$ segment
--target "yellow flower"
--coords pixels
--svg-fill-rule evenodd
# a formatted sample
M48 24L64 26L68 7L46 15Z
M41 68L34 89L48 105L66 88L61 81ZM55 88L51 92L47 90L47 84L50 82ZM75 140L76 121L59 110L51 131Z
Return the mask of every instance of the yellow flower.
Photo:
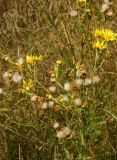
M101 33L102 31L102 37L107 41L113 41L117 39L117 33L115 33L109 29L102 29Z
M22 84L23 91L27 91L31 89L33 87L33 83L31 79L26 80L28 81L23 80L23 86Z
M102 34L101 30L97 29L95 29L93 33L95 37L99 37L103 35Z
M86 2L88 0L77 0L76 2L78 3L79 2Z
M102 30L98 29L95 29L95 31L93 33L95 37L100 37L104 39L106 41L112 41L116 40L117 36L117 34L112 31L109 29L100 29Z
M26 63L30 64L37 61L41 61L43 57L42 56L38 56L28 55L26 57Z
M56 63L57 64L59 65L63 63L62 62L61 60L57 60Z
M97 40L97 41L93 43L93 48L96 48L101 50L107 48L107 44L103 41L101 41Z

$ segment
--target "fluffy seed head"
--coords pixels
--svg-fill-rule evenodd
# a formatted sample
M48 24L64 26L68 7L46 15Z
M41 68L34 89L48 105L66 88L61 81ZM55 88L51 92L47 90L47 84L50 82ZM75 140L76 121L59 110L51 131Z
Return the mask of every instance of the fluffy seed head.
M86 9L86 11L88 14L91 10L90 9Z
M106 3L104 3L101 8L101 12L104 13L108 8L109 10L109 5Z
M47 102L45 102L41 105L41 109L45 110L46 108L47 110L48 106Z
M71 132L71 131L67 126L63 128L63 131L66 136L70 134Z
M5 80L9 80L7 79L11 77L11 73L10 73L6 71L5 73L4 71L3 78Z
M94 76L92 79L93 83L99 83L100 79L98 75Z
M65 95L63 97L63 101L68 102L69 101L69 97Z
M54 102L53 101L49 101L48 105L50 109L51 108L54 106Z
M12 78L13 82L18 83L20 83L23 78L17 71L16 73L14 73Z
M108 16L112 16L113 14L113 12L111 11L109 11L105 14Z
M66 91L70 91L71 90L71 86L70 83L66 82L64 85L64 90Z
M18 64L21 65L23 65L24 61L24 59L20 57L18 60Z
M31 97L31 101L34 102L37 100L38 96L37 95L34 95Z
M50 86L49 89L50 92L55 92L56 90L56 86Z
M74 104L77 106L81 106L82 104L82 100L80 98L76 98L75 100L74 98Z
M84 86L86 86L91 85L92 81L91 79L87 78L86 78L84 82Z
M71 131L67 126L65 127L61 130L57 132L57 138L60 139L61 139L69 135L70 135Z
M60 123L56 122L53 124L53 128L56 129L59 127L59 124Z
M56 78L50 78L51 83L52 82L55 82L56 80Z
M77 16L77 14L78 14L76 10L72 10L70 13L70 16L73 17Z
M62 139L62 138L66 137L66 136L63 131L58 131L56 136L58 139Z
M76 86L79 87L82 85L83 85L83 80L81 79L76 79L75 82Z
M66 95L62 95L62 93L59 97L61 102L68 102L69 101L69 97Z

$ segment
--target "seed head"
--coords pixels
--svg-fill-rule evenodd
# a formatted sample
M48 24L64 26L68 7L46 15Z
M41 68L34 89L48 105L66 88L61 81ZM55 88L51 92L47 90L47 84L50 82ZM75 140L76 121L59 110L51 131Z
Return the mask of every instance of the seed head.
M71 86L70 83L66 82L64 85L64 90L66 91L70 91L71 90Z
M23 78L17 71L16 73L14 73L12 78L13 82L18 83L20 83Z
M92 81L91 79L87 78L86 78L84 82L84 86L86 86L91 85Z
M37 100L38 96L37 95L34 95L31 97L31 101L34 102Z
M56 90L56 86L50 86L49 89L50 92L55 92Z
M98 75L94 76L92 79L93 83L99 83L100 81L100 79Z
M80 98L76 98L75 100L74 98L74 104L77 106L81 106L82 104L82 100Z
M53 128L56 129L59 127L59 124L60 123L56 122L53 124Z

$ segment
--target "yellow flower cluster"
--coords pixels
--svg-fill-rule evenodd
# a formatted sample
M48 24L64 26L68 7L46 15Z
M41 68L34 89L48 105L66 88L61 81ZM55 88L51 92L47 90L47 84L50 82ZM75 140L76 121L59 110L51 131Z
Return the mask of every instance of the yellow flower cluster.
M115 33L109 29L100 29L102 30L96 29L94 32L95 37L99 37L105 40L106 41L112 41L117 40L117 33Z
M26 80L28 81L23 80L23 84L22 85L23 91L27 91L31 89L33 87L33 83L31 79Z
M103 29L99 30L101 29L96 29L96 31L95 29L93 33L94 35L97 39L93 44L93 48L96 48L101 50L107 48L107 44L110 40L111 41L117 40L117 34L112 31L109 29Z
M107 48L107 44L103 41L100 41L98 40L93 43L93 48L97 48L101 50Z
M26 57L26 63L29 64L33 64L31 63L38 61L40 61L44 58L42 56L38 56L28 55Z

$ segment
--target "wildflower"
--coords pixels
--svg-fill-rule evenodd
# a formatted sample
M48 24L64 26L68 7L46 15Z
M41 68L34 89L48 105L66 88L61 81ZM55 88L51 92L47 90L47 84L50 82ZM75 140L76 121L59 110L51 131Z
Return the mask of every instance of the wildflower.
M97 40L97 41L93 43L93 48L96 48L102 50L106 48L107 48L107 43L106 45L105 41L102 40L102 41Z
M93 33L95 37L99 37L102 36L102 33L100 29L95 29Z
M61 60L57 60L56 63L58 65L62 64L62 61Z
M64 90L66 91L70 91L71 90L71 86L70 83L66 82L64 85Z
M94 76L92 79L93 83L99 83L100 79L98 75Z
M116 40L117 36L117 34L112 31L109 29L101 29L103 30L96 29L94 32L94 36L96 37L100 37L104 39L106 41L112 41ZM96 48L103 49L107 47L107 44L103 43L105 42L103 41L96 40L98 41L94 43L93 48Z
M28 81L23 80L23 85L22 86L23 90L29 91L27 90L29 90L33 87L33 83L31 79L26 80Z
M51 108L54 106L54 102L53 101L49 101L48 105L50 109Z
M47 110L48 106L47 102L45 102L41 105L41 109L45 110L46 108Z
M56 90L56 86L50 86L49 89L50 92L55 92Z
M43 57L42 56L38 56L28 55L26 57L26 63L28 64L32 64L32 63L37 61L41 61Z
M76 87L80 87L83 83L83 79L76 79L75 81Z
M23 78L17 71L16 74L15 72L12 78L13 82L18 83L20 83Z
M105 4L102 4L101 11L103 14L108 8L109 10L109 5L107 3L103 3Z
M3 94L3 90L4 89L0 88L0 95Z
M6 71L3 75L3 79L6 80L12 76L12 74Z
M37 95L34 95L31 97L31 101L34 102L37 100L38 96Z
M74 98L74 104L77 106L81 106L82 104L82 100L80 98L76 98L75 100Z
M60 123L56 122L53 124L53 128L56 129L59 127L59 124Z
M78 15L76 14L78 14L76 10L72 10L70 13L71 17L74 17Z
M86 86L91 85L92 81L91 79L87 78L86 78L84 82L84 86Z
M112 41L116 40L117 36L117 33L115 33L109 29L105 29L105 31L103 28L102 33L102 35L105 40L108 41Z

